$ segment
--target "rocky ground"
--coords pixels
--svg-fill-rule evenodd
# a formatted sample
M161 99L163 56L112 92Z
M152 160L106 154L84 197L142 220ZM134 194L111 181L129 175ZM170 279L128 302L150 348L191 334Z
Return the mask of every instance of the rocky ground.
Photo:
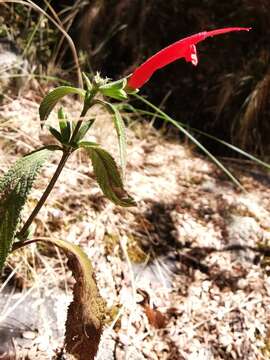
M270 354L270 281L268 275L269 259L263 250L270 244L270 206L269 175L247 163L231 161L226 163L243 184L247 192L240 191L207 159L195 153L190 144L183 145L173 136L165 137L148 125L132 122L128 131L128 158L126 187L138 203L137 207L128 209L116 207L104 198L96 184L88 159L81 154L74 156L68 164L49 199L35 221L35 235L66 239L82 246L93 262L100 291L111 309L112 319L106 326L97 359L204 360L234 359L253 360L269 359ZM55 249L33 245L11 256L3 273L0 288L0 358L5 359L50 359L60 351L63 341L66 306L70 300L71 276L65 265L65 257ZM45 130L40 134L37 112L37 100L30 93L5 103L0 110L0 173L4 172L19 156L37 147L40 142L49 143L51 139ZM109 118L97 109L97 122L91 135L117 155L115 135ZM38 180L25 210L25 217L38 199L53 173L59 157L55 155ZM72 112L76 112L77 104L66 103Z

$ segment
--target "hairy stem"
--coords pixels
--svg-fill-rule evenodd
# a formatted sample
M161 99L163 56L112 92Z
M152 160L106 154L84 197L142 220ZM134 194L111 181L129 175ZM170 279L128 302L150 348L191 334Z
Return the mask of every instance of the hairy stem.
M64 152L56 170L52 178L36 206L27 220L22 228L17 234L16 236L22 241L26 238L26 234L33 221L44 204L52 190L64 167L68 158L70 158L69 157L71 153L69 150Z
M85 117L87 112L90 108L91 107L95 104L93 101L94 98L97 92L97 90L96 90L92 92L89 98L85 101L84 106L81 113L80 118L80 119L77 123L72 135L72 136L70 141L71 145L78 132L83 122L83 118Z
M69 157L74 150L71 146L64 150L62 157L54 174L52 178L36 206L27 220L20 231L15 236L22 241L19 242L23 242L26 238L26 235L29 228L42 207L50 194L65 165ZM96 93L95 91L87 102L85 102L80 116L80 120L78 121L74 130L71 138L70 143L71 144L76 136L83 122L83 119L91 106L93 105L92 100Z

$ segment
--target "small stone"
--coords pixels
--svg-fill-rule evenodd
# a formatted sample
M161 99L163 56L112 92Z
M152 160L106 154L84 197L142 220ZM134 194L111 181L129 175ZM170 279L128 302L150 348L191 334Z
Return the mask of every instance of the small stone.
M221 345L226 347L230 345L232 343L232 339L231 336L223 334L224 335L220 335L219 337L219 341Z
M29 340L33 340L37 337L37 333L33 331L25 331L22 333L22 337L25 339Z
M37 343L37 347L39 351L44 352L48 351L48 350L50 347L50 343L48 338L46 337L42 337L42 336L38 338Z
M38 350L42 352L44 352L48 350L48 344L44 343L40 343L39 345L38 343Z
M239 279L237 283L237 285L239 289L243 290L247 287L248 283L248 282L247 280L242 278L243 279Z

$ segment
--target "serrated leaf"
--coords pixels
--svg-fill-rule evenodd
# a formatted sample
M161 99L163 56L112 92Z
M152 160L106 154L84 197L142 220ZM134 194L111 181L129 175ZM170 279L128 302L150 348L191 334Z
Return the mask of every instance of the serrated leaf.
M124 207L135 206L136 204L133 198L127 194L124 188L122 180L115 161L111 155L105 150L96 145L86 142L80 143L80 147L84 148L88 153L91 159L95 175L98 183L105 196L117 205L123 206Z
M118 141L119 147L120 158L122 173L123 177L125 176L126 160L126 146L127 148L126 140L126 136L125 125L121 115L118 109L114 105L102 100L97 101L102 105L106 107L109 112L113 115L114 124L117 134Z
M85 90L82 89L69 86L61 86L56 88L47 94L42 101L40 105L39 110L40 120L42 121L42 125L44 124L43 123L48 117L55 106L60 99L67 95L72 94L77 94L83 97L85 96Z
M15 236L20 217L21 212L31 189L38 172L49 156L52 152L52 150L45 148L34 152L18 160L0 180L0 269L1 269L9 252Z

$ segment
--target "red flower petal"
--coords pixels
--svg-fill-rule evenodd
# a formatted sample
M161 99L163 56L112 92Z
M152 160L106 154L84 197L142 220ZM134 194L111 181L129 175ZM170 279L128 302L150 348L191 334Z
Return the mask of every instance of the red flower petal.
M251 28L231 27L228 28L218 29L210 31L206 31L195 34L180 40L174 43L163 49L151 57L142 64L137 68L129 79L127 84L129 88L134 89L142 87L149 79L155 71L180 58L184 58L188 62L192 62L193 65L197 65L198 61L196 49L196 44L204 40L208 37L210 37L234 31L249 31Z

